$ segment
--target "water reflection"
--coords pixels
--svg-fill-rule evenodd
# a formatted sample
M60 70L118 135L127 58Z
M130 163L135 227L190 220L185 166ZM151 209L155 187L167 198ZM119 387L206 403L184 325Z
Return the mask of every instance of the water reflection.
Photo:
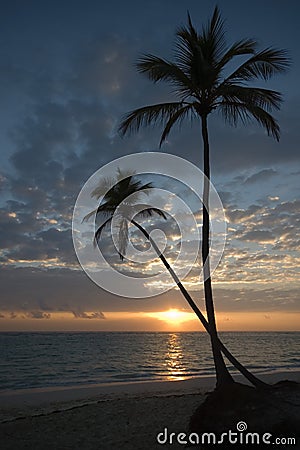
M167 369L167 379L171 381L171 380L176 381L183 380L187 378L187 370L183 362L183 358L184 358L180 335L172 332L169 336L168 345L168 350L165 356L165 365Z

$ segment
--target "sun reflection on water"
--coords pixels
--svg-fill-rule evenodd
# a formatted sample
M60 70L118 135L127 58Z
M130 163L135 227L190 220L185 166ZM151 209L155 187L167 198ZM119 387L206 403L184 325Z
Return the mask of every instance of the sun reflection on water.
M182 361L184 357L182 348L180 335L175 333L170 333L168 343L168 350L165 357L165 365L167 369L167 379L170 381L176 381L185 380L187 377L187 370Z

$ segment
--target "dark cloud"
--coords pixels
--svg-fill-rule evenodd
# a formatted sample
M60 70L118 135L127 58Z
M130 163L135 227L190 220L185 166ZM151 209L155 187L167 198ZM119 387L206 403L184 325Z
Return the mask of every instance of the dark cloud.
M255 230L247 232L240 237L240 239L245 241L264 242L273 242L275 238L274 237L270 231L266 230Z
M250 184L260 182L267 180L273 176L277 174L277 171L273 169L264 169L254 174L247 178L244 182L244 184Z
M51 314L43 312L44 311L30 311L25 314L25 318L32 319L49 319L51 318Z
M248 311L268 311L268 312L284 310L289 311L298 311L299 305L298 288L291 288L283 289L277 286L274 288L267 288L257 289L249 288L231 289L233 288L225 289L215 289L215 302L217 311L241 311L239 312Z
M234 223L239 223L248 221L263 211L263 207L259 205L252 205L245 209L231 209L229 206L226 210L226 215L231 223L236 224Z
M43 318L43 314L49 315L55 312L70 312L75 318L97 319L102 320L105 312L114 311L160 311L170 308L183 308L188 306L180 292L174 289L162 295L145 299L131 299L119 297L104 291L95 285L80 271L64 269L51 269L45 270L28 268L16 269L10 268L1 271L0 278L2 289L2 296L0 302L0 312L7 317L15 318L25 316L33 318ZM291 285L285 287L277 285L271 288L261 287L251 288L250 285L224 288L219 286L220 273L213 277L219 283L215 285L214 292L217 311L277 311L284 310L297 311L299 307L299 301L298 288ZM189 290L192 296L201 309L204 309L202 287L199 283L199 290ZM239 279L238 267L239 263L231 270L226 269L224 278L226 282ZM274 280L284 280L284 270L281 265L277 275L277 268L273 273ZM241 279L242 283L249 279L243 275Z
M16 268L7 266L2 268L0 275L1 288L0 311L10 310L27 312L34 311L42 311L48 313L56 311L73 312L79 314L103 311L122 311L133 310L137 311L141 308L150 311L154 304L158 309L162 302L159 299L155 298L150 301L148 299L140 300L135 300L119 297L105 291L97 286L84 274L82 270L59 269L21 268Z
M49 259L57 258L58 261L65 262L74 263L76 259L71 237L71 230L58 229L51 226L51 222L56 220L41 216L39 217L32 213L14 213L17 208L10 212L4 210L0 211L0 228L1 232L0 245L6 251L2 254L4 259L18 261L18 260L29 261L39 260L41 262L45 262Z
M75 318L86 319L102 319L102 320L106 318L104 314L101 312L96 312L88 313L80 311L72 311L73 314Z

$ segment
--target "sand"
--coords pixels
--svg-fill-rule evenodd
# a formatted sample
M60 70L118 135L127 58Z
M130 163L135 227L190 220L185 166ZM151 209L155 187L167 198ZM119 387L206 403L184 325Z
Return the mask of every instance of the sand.
M175 433L186 432L189 419L197 407L206 397L206 393L214 388L214 377L204 377L181 381L126 383L121 383L74 388L38 389L0 392L0 435L1 449L59 450L72 449L122 450L168 448L177 449L185 446L178 444L158 445L157 435L166 429ZM266 373L259 376L270 384L285 379L300 381L300 371ZM241 377L236 377L236 381L243 381Z

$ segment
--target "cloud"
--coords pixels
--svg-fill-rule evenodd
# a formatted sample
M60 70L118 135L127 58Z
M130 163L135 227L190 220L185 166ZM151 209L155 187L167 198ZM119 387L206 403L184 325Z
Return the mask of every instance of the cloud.
M297 294L298 288L289 288L283 289L279 287L265 288L253 288L247 287L239 287L238 289L228 288L214 288L215 296L216 310L221 312L240 311L240 312L247 311L268 311L267 316L270 316L269 312L282 310L298 312L300 308L298 292Z
M72 311L73 314L75 318L86 319L102 319L100 320L106 319L105 315L101 312L93 312L89 313L81 311Z
M232 209L229 205L226 209L225 213L227 218L228 218L229 222L236 223L241 223L246 222L258 215L263 211L263 207L259 205L252 205L245 209Z
M0 210L0 245L5 251L2 258L7 261L39 261L42 265L49 260L56 259L63 264L67 262L74 265L76 261L75 253L73 248L70 229L65 230L63 229L54 228L51 223L55 219L48 219L43 215L34 218L34 214L18 212L18 208L14 216L6 210ZM59 222L59 227L63 225Z
M269 168L271 169L264 169L248 177L244 182L245 185L250 184L261 182L263 182L269 179L278 173L277 172L277 171L273 169Z
M186 301L178 290L174 289L162 295L145 299L133 299L118 297L103 290L90 281L81 271L65 269L59 269L5 268L0 273L0 280L2 292L0 303L0 313L6 317L17 318L23 316L41 318L43 314L51 315L50 320L54 317L54 313L72 313L74 317L81 318L102 320L105 312L124 311L160 311L172 308L180 308L187 307ZM254 285L248 283L248 279L254 279L252 269L247 265L251 263L251 258L245 258L244 263L237 260L233 268L224 268L224 276L222 280L222 267L214 276L214 295L217 311L278 311L282 310L291 311L298 311L300 307L299 302L299 288L296 283L285 282L285 266L289 266L290 262L278 263L278 269L273 269L270 260L265 261L271 272L269 283L266 283L264 271L257 272L260 276L259 282ZM200 308L204 310L203 288L198 279L197 283L188 290ZM263 261L253 261L254 268ZM241 277L237 270L242 267ZM223 280L227 286L222 287Z
M20 313L25 313L33 311L42 311L47 313L60 312L73 312L78 315L85 313L89 314L97 313L100 311L125 311L130 310L137 311L141 308L147 310L151 310L154 305L158 311L162 301L156 297L152 299L140 299L138 300L120 297L105 291L93 283L84 273L81 269L75 270L65 268L63 269L53 269L26 267L15 267L7 266L1 268L0 275L1 292L0 305L0 311L4 313L8 310Z
M255 230L244 233L239 239L246 241L260 242L265 243L270 243L274 242L275 238L270 231L266 230Z
M0 212L0 257L3 267L0 277L2 289L0 309L4 311L10 308L12 318L22 315L33 318L47 318L54 311L73 311L74 317L102 319L100 310L149 310L181 301L177 293L139 302L116 297L99 289L88 280L78 267L71 239L71 219L74 202L83 183L97 168L117 157L139 151L157 150L161 128L141 130L137 135L122 139L116 133L116 128L123 114L136 107L168 100L173 97L165 84L154 84L136 73L133 63L143 49L169 55L169 44L161 30L161 24L157 22L156 33L144 34L144 24L140 24L140 31L131 34L121 28L115 33L91 30L78 46L74 46L58 59L56 46L33 51L20 59L15 51L9 52L11 60L3 60L2 81L0 88L5 96L5 106L14 103L15 108L10 117L9 132L4 131L9 143L9 151L2 145L6 155L11 155L0 175L0 188L3 195ZM277 116L282 126L282 140L277 144L256 126L232 128L225 126L221 118L216 115L210 117L211 162L212 173L223 182L221 196L226 206L226 214L232 230L228 237L228 252L217 276L219 281L269 281L283 270L287 280L295 281L296 251L299 246L299 201L291 201L296 197L294 189L283 178L281 191L275 183L282 174L280 166L288 166L292 170L299 161L299 97L293 96ZM180 129L174 129L161 150L185 157L201 166L202 148L199 124L186 124ZM261 193L264 185L271 202L283 201L271 207L256 199ZM170 237L175 234L175 229L169 222L161 225ZM244 202L243 191L248 191L252 202ZM240 297L239 289L231 291L232 300ZM170 246L168 256L172 259L176 257L174 248ZM269 243L270 254L258 253ZM295 300L293 291L286 291L287 298ZM258 263L264 267L264 272L256 270ZM111 249L107 242L103 242L108 253ZM269 292L261 295L271 301ZM47 270L45 266L62 268ZM255 292L250 303L254 305ZM217 289L217 297L223 293Z
M44 311L30 311L25 314L25 317L29 319L49 319L51 318L51 314L43 312Z

